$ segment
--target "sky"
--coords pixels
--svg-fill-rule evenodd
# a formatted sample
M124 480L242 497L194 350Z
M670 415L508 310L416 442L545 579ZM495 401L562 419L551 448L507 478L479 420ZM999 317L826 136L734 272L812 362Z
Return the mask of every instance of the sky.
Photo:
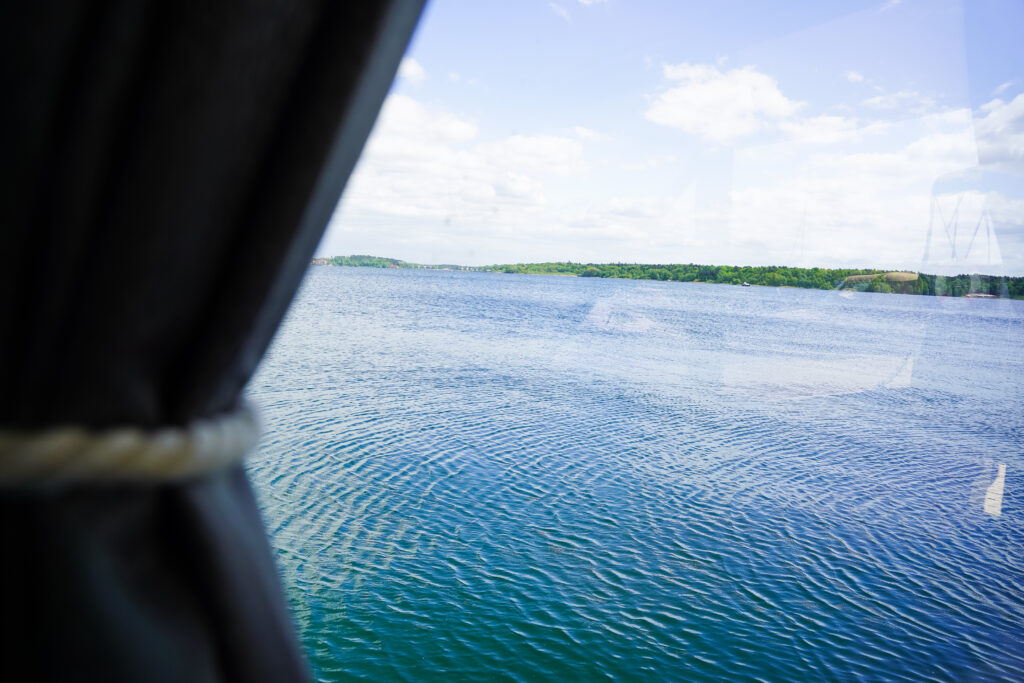
M416 262L472 265L550 261L868 267L951 274L966 272L1024 276L1024 43L1017 34L1024 23L1024 0L859 0L770 3L748 0L690 3L662 0L435 0L428 4L366 147L316 255L369 254Z

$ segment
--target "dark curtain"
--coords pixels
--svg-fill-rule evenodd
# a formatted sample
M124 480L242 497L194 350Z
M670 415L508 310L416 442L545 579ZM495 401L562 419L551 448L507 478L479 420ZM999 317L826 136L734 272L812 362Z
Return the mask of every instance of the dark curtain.
M422 7L420 0L318 1L317 0L5 2L0 10L0 137L2 256L0 267L0 429L25 431L72 425L94 428L176 426L231 410L280 322L372 126ZM0 489L3 649L0 667L7 680L298 681L307 677L250 485L240 467L185 481L148 485L86 485L54 490Z

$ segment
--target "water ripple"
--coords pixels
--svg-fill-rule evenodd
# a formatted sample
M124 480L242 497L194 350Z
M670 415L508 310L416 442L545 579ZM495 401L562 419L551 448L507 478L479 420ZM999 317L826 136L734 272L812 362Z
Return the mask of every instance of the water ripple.
M323 680L1011 680L1024 671L1024 629L1021 501L1012 477L1021 470L1022 307L1016 301L994 313L917 297L841 297L829 292L433 272L314 268L248 392L264 409L268 435L249 466L314 674ZM1005 472L999 516L986 501L999 472Z

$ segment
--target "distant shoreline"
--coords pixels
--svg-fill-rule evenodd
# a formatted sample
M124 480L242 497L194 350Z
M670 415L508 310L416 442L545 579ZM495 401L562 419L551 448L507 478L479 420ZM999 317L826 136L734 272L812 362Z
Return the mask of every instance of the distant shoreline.
M832 269L777 266L713 266L697 264L651 264L550 262L522 264L502 264L476 267L451 264L425 265L384 257L353 255L313 259L311 265L363 267L402 269L420 269L513 274L569 276L685 282L807 289L859 291L916 295L982 298L1024 299L1024 277L1008 277L978 274L965 274L946 276L900 271L886 271L875 269Z

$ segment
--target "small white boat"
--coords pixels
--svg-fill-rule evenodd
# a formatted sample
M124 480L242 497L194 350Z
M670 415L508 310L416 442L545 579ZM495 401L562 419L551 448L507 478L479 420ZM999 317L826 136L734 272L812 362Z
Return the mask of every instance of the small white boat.
M750 287L751 285L747 282L743 282L742 285L744 287Z

